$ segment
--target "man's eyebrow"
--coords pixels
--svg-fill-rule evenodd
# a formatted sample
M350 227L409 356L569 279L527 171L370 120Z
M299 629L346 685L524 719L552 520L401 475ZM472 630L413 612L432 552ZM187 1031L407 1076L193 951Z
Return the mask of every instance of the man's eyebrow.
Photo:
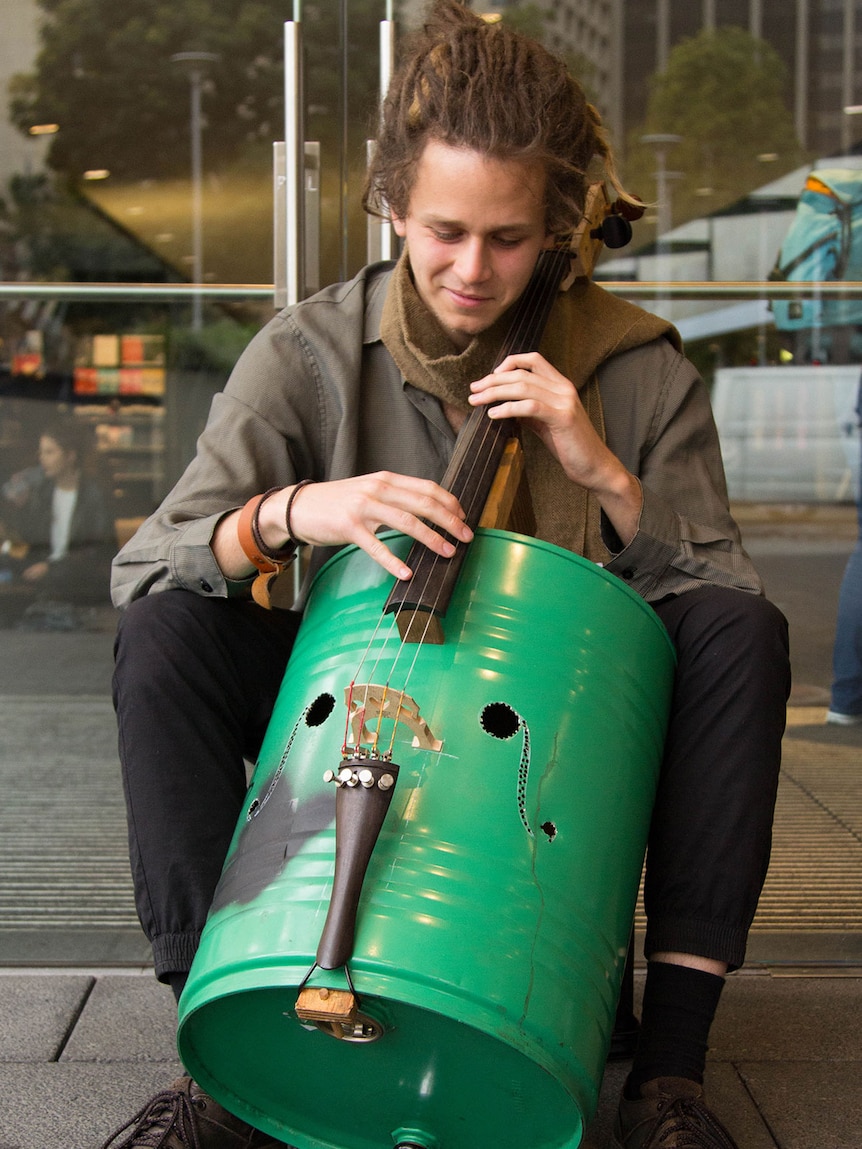
M465 224L460 221L439 216L430 213L420 218L423 225L453 229L466 230ZM505 232L522 232L530 230L531 224L525 221L513 221L483 229L489 234L497 234Z

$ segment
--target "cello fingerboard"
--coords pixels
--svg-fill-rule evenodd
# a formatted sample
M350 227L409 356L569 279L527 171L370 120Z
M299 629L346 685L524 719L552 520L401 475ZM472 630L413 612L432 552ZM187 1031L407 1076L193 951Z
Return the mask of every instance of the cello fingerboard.
M396 612L399 631L404 642L443 642L443 633L439 620L446 612L469 545L441 533L456 547L454 556L445 559L416 541L405 559L413 574L409 580L397 580L384 607L384 613ZM441 485L456 496L465 512L465 520L474 531L480 522L508 442L517 436L517 429L511 420L489 419L487 407L473 409L461 430ZM542 251L530 281L516 307L511 327L497 361L497 366L508 356L537 350L560 285L570 266L571 252L567 247ZM429 612L437 621L429 620Z

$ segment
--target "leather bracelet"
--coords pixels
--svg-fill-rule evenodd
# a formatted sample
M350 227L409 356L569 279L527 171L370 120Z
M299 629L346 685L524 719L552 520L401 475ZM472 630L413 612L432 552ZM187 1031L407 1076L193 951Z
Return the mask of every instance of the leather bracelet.
M283 488L275 487L260 495L255 496L247 502L241 511L237 525L237 535L238 541L247 559L262 573L268 574L282 571L293 559L296 547L295 542L289 542L285 547L275 550L266 546L261 538L258 523L260 507L267 498Z
M250 528L255 543L260 553L272 561L282 566L292 560L297 544L291 539L283 546L276 549L270 547L263 541L259 526L259 516L261 507L269 496L285 488L275 487L264 493L259 499L251 517Z
M298 482L292 490L287 502L285 512L285 526L289 543L294 548L301 544L302 540L298 539L293 532L291 520L291 513L296 496L303 487L313 484L315 480L306 478Z

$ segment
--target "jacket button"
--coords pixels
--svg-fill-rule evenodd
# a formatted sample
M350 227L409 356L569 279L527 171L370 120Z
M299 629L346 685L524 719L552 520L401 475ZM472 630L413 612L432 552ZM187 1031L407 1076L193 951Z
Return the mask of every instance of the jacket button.
M621 572L621 576L624 580L629 581L633 578L635 574L635 570L632 568L627 568Z
M205 579L201 579L199 584L202 590L206 593L212 593L213 589L211 585Z

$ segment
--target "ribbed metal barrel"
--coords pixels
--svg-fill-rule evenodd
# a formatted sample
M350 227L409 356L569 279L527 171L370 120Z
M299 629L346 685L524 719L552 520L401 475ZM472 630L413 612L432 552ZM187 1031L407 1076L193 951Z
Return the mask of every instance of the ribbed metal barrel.
M443 645L402 646L381 611L391 580L361 552L347 548L323 568L316 581L180 1008L179 1051L188 1069L206 1090L245 1120L301 1149L388 1149L401 1144L427 1149L575 1149L596 1106L623 971L666 726L674 666L673 647L653 610L612 575L568 552L523 536L483 530L472 545L445 622ZM339 767L346 726L345 690L355 680L405 689L419 716L396 727L392 759L400 765L397 785L365 878L350 969L363 1012L384 1031L374 1042L343 1042L296 1018L297 989L313 965L329 903L335 856L335 792L323 774ZM317 970L308 984L343 990L345 972ZM394 535L388 543L406 554L407 541Z

